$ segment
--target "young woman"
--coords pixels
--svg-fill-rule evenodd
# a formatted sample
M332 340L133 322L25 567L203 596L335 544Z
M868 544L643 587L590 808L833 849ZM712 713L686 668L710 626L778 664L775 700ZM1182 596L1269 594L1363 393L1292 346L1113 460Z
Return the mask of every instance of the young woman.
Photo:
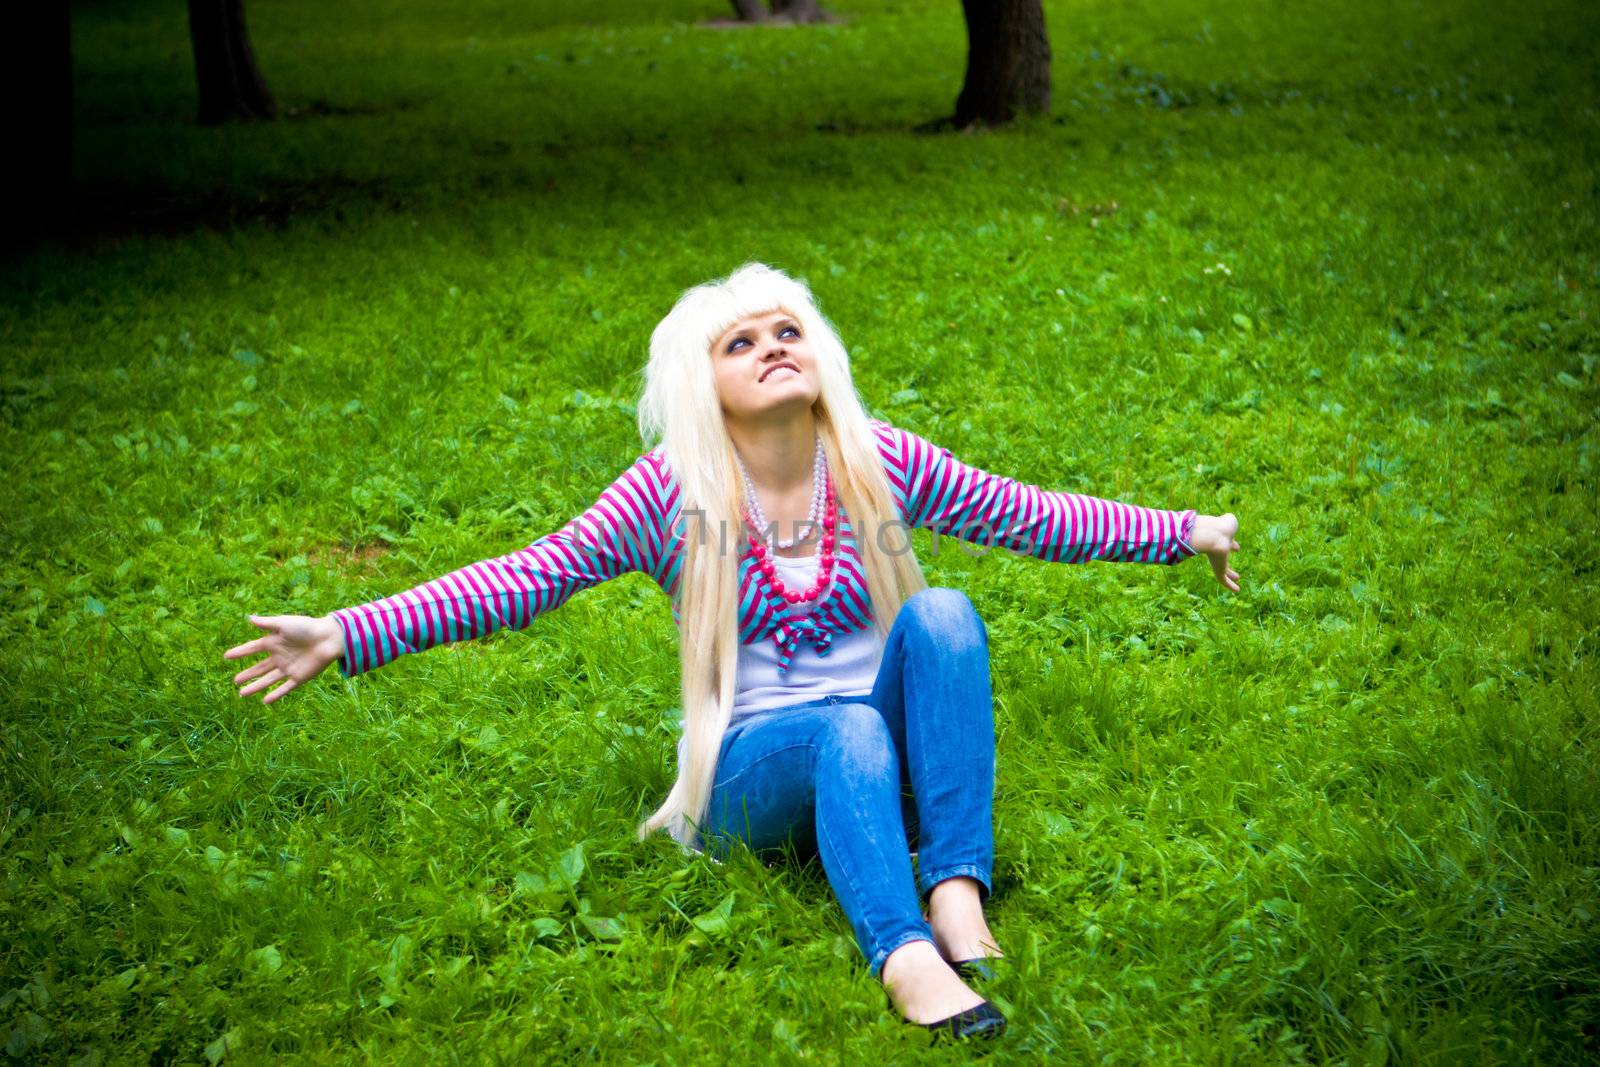
M653 333L638 421L648 450L567 526L512 554L476 563L403 593L325 616L250 616L265 635L227 650L226 658L265 655L234 677L240 694L277 700L336 661L346 677L374 669L404 654L529 623L583 589L633 569L646 572L669 594L679 631L683 725L677 781L639 833L665 829L684 846L724 853L735 841L763 851L788 843L817 853L869 964L904 1017L946 1036L993 1035L1005 1019L963 980L984 977L999 951L982 912L991 885L994 740L986 628L963 593L927 587L908 539L912 525L1058 562L1109 560L1173 564L1204 552L1219 582L1237 592L1235 517L1150 509L1034 487L969 466L915 434L867 417L853 383L846 351L803 284L758 263L686 292ZM909 845L918 847L915 878Z

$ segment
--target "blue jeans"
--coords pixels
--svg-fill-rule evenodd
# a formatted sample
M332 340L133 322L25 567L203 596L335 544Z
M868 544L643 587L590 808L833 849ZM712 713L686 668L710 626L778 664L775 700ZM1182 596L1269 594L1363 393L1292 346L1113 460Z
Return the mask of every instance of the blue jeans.
M907 598L887 636L883 658L870 696L831 696L736 719L723 740L702 836L709 851L723 854L737 840L759 853L789 845L803 855L815 850L875 977L889 954L911 940L933 940L919 897L949 877L971 876L988 896L993 858L992 799L994 783L995 743L986 628L965 593L932 587ZM913 880L908 836L918 838L919 878Z

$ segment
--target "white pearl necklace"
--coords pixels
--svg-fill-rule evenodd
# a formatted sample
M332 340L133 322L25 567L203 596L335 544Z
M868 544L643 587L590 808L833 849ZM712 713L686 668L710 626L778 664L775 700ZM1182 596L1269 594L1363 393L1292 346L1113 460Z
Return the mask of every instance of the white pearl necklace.
M808 527L804 532L787 541L775 535L772 545L778 549L787 549L796 546L820 526L824 505L827 467L822 443L819 435L816 440L813 467L813 490L810 507L806 521ZM754 490L753 481L741 458L735 450L736 459L744 480L746 508L758 534L765 536L770 526Z

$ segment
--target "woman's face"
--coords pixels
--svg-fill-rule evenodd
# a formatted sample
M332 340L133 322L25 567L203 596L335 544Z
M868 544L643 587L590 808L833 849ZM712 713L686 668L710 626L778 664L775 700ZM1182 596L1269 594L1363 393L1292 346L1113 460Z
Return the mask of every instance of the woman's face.
M816 361L807 338L802 335L799 321L785 312L775 311L740 320L713 342L710 352L717 391L726 418L732 421L758 421L806 410L816 401L820 393Z

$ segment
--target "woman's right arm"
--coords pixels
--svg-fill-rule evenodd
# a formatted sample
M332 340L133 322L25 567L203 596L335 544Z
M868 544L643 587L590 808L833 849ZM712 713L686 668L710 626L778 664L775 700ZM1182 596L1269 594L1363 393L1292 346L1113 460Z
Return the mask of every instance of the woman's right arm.
M274 661L268 671L242 672L236 681L261 678L248 692L270 683L262 676L275 670L298 685L290 671L299 656L301 672L314 665L316 674L332 661L316 662L332 648L342 676L351 677L436 645L485 636L503 628L524 628L537 616L558 607L575 593L631 570L659 572L664 543L664 490L660 469L649 454L640 457L602 493L594 504L560 530L508 555L480 561L396 595L335 611L319 620L296 616L260 617L259 625L291 619L305 620L292 644L280 635L273 650L274 632L224 653L229 658L265 650ZM295 686L289 685L263 698L268 703Z

